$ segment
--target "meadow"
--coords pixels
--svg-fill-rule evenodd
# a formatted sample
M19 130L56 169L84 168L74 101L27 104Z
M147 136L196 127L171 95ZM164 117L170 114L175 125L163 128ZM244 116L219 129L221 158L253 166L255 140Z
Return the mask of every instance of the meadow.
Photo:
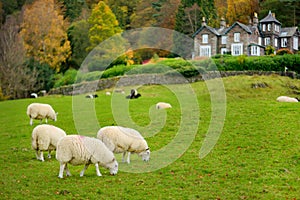
M224 126L217 142L208 155L200 160L199 153L211 121L212 111L210 93L205 82L199 82L190 84L196 97L198 108L191 108L190 114L199 110L200 116L195 122L187 123L186 129L196 125L196 135L191 135L190 142L182 140L182 144L188 144L174 161L164 166L163 160L156 158L167 152L159 151L176 139L177 134L180 130L182 120L187 111L182 109L183 104L169 88L159 85L145 85L138 88L143 97L128 101L121 93L110 96L105 95L105 91L98 91L99 98L93 99L86 99L83 94L75 97L81 101L75 117L73 112L74 100L71 96L47 96L34 99L24 99L0 102L0 152L0 160L1 164L0 173L0 199L7 199L150 199L284 199L300 199L300 103L280 103L275 101L279 95L300 96L300 81L275 75L273 76L240 76L223 78L226 95L226 114ZM91 136L96 136L97 127L112 125L125 125L130 122L139 129L146 139L151 149L151 158L148 164L135 155L131 156L132 160L130 165L121 162L120 155L116 155L119 162L119 173L114 176L109 175L109 170L100 167L103 177L97 177L94 166L90 166L83 177L78 176L83 166L69 166L72 176L58 179L59 164L53 151L51 159L46 158L44 163L36 160L34 152L31 148L31 130L39 123L36 119L33 126L29 126L29 119L26 115L26 107L33 102L50 103L58 113L58 122L48 122L63 129L69 134L83 134ZM115 108L113 101L127 102L130 121L122 116L123 108ZM160 101L170 102L173 108L159 112L153 106ZM84 130L94 118L100 123L90 129ZM262 88L252 88L251 84L263 83L268 87ZM181 148L178 140L172 150L172 145L167 146L174 152ZM84 111L84 106L91 106L96 113ZM146 133L152 131L152 127L157 128L155 133ZM78 120L86 120L83 124L78 124ZM131 88L124 88L127 94ZM137 165L141 172L135 170ZM147 170L154 166L155 170Z

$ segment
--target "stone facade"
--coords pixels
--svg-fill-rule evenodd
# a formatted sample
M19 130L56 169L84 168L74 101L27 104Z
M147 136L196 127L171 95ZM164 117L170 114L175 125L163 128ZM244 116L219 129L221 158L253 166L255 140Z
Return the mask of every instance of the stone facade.
M298 52L300 44L300 33L297 27L281 27L281 23L276 19L274 13L269 12L266 17L259 21L256 13L252 21L248 26L239 22L235 22L232 26L226 27L225 20L221 18L221 26L218 28L213 28L206 25L205 19L203 19L201 27L193 34L194 42L193 58L202 57L209 57L218 54L230 54L235 56L239 55L258 56L265 55L265 48L270 45L275 48L275 54L279 49L286 48L295 53Z

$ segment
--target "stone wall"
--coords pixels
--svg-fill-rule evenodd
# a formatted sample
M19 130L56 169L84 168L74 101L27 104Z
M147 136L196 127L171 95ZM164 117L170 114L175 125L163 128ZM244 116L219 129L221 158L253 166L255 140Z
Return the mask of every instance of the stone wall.
M170 84L177 84L190 83L194 82L207 80L215 78L243 75L253 76L254 75L272 75L274 74L282 76L287 76L293 78L297 78L297 74L294 72L285 72L287 73L279 72L257 71L211 71L213 72L208 72L204 74L201 74L197 76L189 78L185 78L180 75L173 75L151 74L142 74L136 75L124 76L102 79L96 81L86 82L82 82L82 83L65 86L58 88L51 89L48 94L53 95L51 94L74 95L88 93L97 91L98 90L102 90L110 88L120 88L126 86L148 85L157 84L163 85Z

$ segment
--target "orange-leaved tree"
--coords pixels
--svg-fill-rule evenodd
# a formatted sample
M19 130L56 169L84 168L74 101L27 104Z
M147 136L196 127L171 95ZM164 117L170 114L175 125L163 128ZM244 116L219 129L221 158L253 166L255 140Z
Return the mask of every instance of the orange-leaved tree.
M71 52L70 42L68 41L67 34L66 29L67 31L68 22L64 19L62 11L62 4L58 3L54 0L38 0L33 3L29 5L25 6L23 17L23 21L21 33L24 42L24 46L27 52L27 57L32 57L37 60L41 63L46 63L52 68L59 72L61 68L61 64L65 62L68 57L70 56Z

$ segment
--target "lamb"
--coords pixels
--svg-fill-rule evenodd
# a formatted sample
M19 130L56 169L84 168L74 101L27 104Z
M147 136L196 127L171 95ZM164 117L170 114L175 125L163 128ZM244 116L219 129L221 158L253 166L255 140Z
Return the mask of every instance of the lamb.
M98 97L98 95L96 94L89 94L84 97L89 98L93 99Z
M35 93L31 93L30 96L30 98L38 98L38 95Z
M53 119L51 120L56 121L57 119L57 114L59 113L55 113L54 109L48 104L36 103L31 103L27 108L27 114L30 118L30 125L33 125L33 119L40 119L41 124L42 122L43 121L41 120L46 119L46 123L48 122L48 118Z
M141 94L139 93L138 92L136 89L131 89L131 91L130 95L126 96L127 99L135 99L141 97Z
M276 100L279 102L299 102L299 99L297 97L295 98L290 97L286 96L279 96Z
M156 104L156 109L161 109L172 108L171 104L163 102L160 102Z
M34 128L32 132L32 147L36 152L36 158L39 160L44 161L43 151L48 151L48 158L51 158L51 152L52 150L56 150L57 144L60 139L66 135L65 131L59 128L52 125L48 125L44 124L45 125L39 125Z
M125 162L125 158L126 152L128 152L127 161L126 161L129 165L130 161L130 154L132 153L136 153L140 156L141 156L143 161L149 161L150 157L150 150L145 139L143 138L139 132L133 129L120 126L108 126L100 129L97 134L97 138L101 140L107 146L109 150L113 151L115 153L123 153L122 162Z
M68 135L64 137L58 142L56 154L56 158L60 163L59 178L63 178L63 173L65 169L67 176L72 176L67 166L68 163L75 165L85 165L83 170L80 173L81 178L90 164L95 164L96 172L97 176L102 176L99 170L99 165L110 169L110 174L114 175L117 174L118 168L118 164L115 158L113 153L107 148L103 142L95 138L85 136L77 135Z

